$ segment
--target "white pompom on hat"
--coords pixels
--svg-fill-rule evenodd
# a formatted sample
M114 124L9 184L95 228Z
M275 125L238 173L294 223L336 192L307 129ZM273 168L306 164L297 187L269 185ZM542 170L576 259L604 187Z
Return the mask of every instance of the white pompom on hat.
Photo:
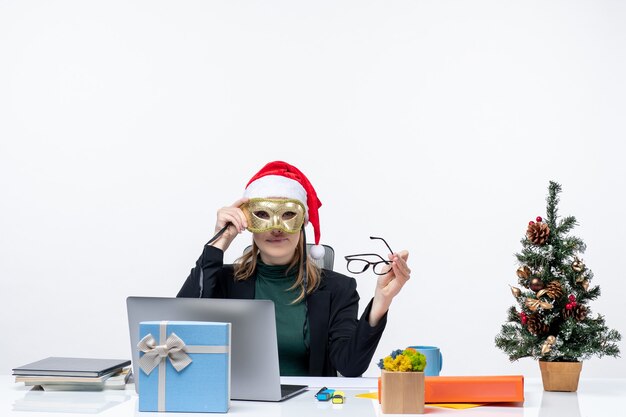
M319 244L320 238L320 230L318 210L322 205L321 201L318 198L315 190L306 176L299 170L295 167L283 161L274 161L267 164L256 174L251 179L246 186L244 193L244 197L251 198L266 198L279 197L293 199L300 201L305 206L306 214L306 218L311 224L314 230L315 245L310 248L310 256L316 259L321 259L324 255L324 247Z

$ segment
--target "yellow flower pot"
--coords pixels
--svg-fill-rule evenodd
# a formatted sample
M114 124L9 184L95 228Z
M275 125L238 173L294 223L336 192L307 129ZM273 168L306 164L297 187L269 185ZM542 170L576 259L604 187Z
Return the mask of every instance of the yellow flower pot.
M381 408L383 413L388 414L424 414L425 377L423 372L391 372L382 370L381 381Z

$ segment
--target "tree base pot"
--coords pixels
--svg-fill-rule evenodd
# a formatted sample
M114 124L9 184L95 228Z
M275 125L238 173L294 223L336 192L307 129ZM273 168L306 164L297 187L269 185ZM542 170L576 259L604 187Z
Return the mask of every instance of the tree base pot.
M582 362L551 362L540 360L539 364L541 372L543 385L545 391L575 392L577 391L580 374L582 367Z

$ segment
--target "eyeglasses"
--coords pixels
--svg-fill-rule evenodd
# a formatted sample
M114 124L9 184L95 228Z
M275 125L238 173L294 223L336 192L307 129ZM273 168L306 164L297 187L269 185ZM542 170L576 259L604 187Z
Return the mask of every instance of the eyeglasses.
M391 264L391 261L385 259L380 255L372 253L367 253L365 254L358 254L345 256L348 271L354 274L359 274L365 272L371 265L373 272L377 275L383 275L387 273L389 269L385 267ZM383 238L370 236L370 239L377 240L382 240L389 250L392 255L394 253L388 244ZM375 259L375 261L365 259L368 257L371 259Z

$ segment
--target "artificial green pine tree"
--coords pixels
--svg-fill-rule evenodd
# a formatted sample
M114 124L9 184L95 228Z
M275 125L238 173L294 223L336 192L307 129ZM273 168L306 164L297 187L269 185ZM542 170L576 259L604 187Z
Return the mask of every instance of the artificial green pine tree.
M593 274L578 257L586 250L586 244L579 238L567 234L578 224L573 216L558 218L557 208L561 186L551 180L547 200L546 220L539 217L529 223L526 235L521 241L523 247L521 253L516 254L519 265L517 272L521 288L510 286L518 306L512 306L508 312L508 319L495 339L496 346L504 351L512 362L525 356L548 361L579 361L594 356L619 356L619 348L615 342L621 340L620 332L607 328L603 316L598 315L594 317L588 303L600 296L600 286L591 286Z

